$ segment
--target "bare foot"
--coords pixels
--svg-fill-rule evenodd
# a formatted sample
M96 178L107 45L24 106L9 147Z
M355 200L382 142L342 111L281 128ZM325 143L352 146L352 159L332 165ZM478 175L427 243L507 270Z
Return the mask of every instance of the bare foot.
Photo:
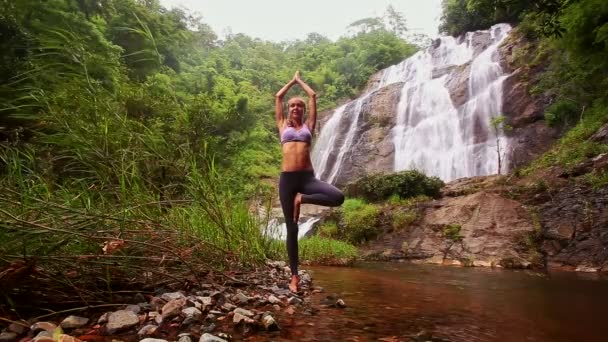
M290 282L289 287L290 291L294 293L297 293L298 289L299 277L295 275L293 275Z
M296 223L297 224L299 219L300 209L302 201L302 195L299 193L295 196L294 201L294 223Z

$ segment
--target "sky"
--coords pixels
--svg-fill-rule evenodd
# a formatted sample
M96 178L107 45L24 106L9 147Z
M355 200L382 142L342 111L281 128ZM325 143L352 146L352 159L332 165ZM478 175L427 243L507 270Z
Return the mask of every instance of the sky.
M441 12L441 0L302 0L298 1L290 0L160 0L161 4L168 8L179 7L202 16L202 21L209 25L222 38L227 32L228 27L233 34L240 33L270 41L280 41L300 39L305 39L308 33L315 32L334 40L347 33L347 26L357 20L370 17L382 16L389 4L405 17L408 29L414 33L423 33L433 38L437 36L437 29Z

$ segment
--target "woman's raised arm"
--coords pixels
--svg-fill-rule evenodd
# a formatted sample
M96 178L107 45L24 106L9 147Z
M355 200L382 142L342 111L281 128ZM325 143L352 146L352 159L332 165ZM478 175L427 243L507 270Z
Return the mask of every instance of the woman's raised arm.
M285 119L283 111L283 99L285 95L288 91L296 82L295 78L294 78L281 88L275 95L275 117L277 126L280 131L284 125Z
M314 134L316 123L317 112L316 103L316 93L308 84L303 81L300 77L299 71L298 70L294 76L294 80L302 87L307 94L309 98L309 108L307 121L307 125L311 133Z

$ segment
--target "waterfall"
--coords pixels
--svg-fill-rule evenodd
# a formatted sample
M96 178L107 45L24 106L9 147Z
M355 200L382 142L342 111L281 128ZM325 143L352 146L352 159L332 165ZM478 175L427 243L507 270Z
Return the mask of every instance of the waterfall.
M312 157L313 166L316 171L316 176L320 179L330 183L334 183L338 175L344 160L351 147L356 135L362 107L366 99L374 92L383 87L400 81L403 77L404 73L408 72L407 61L389 67L381 71L378 84L375 85L362 96L337 108L323 127L313 148ZM340 132L340 127L349 127L345 132Z
M272 218L265 227L264 224L261 229L265 236L275 239L282 240L286 240L287 229L285 224L282 219L276 218ZM298 239L304 237L320 219L319 217L301 217L298 223Z
M320 179L334 183L344 168L350 166L348 159L357 140L361 135L361 121L363 103L382 87L399 82L403 83L395 115L395 125L391 130L394 147L394 171L417 169L447 181L463 177L492 174L498 172L497 139L503 152L508 148L508 139L501 135L497 137L491 125L492 118L501 114L502 102L502 84L507 77L500 66L498 48L512 27L506 24L497 24L487 31L471 32L460 38L441 37L433 45L398 64L382 70L379 82L359 98L337 108L322 129L314 147L312 155L313 165ZM450 85L461 78L467 80L462 83L463 100L459 103L454 100ZM467 70L469 74L461 74Z

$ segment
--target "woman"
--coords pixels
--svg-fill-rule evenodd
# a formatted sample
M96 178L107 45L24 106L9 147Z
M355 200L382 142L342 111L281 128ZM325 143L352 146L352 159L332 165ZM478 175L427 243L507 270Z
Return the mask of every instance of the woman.
M292 277L288 288L293 292L297 292L299 279L298 274L298 221L301 204L307 203L328 206L340 206L344 200L344 196L339 189L315 178L310 155L312 137L316 126L316 94L300 77L299 72L296 72L292 80L275 94L275 110L276 120L282 146L282 170L279 183L279 196L287 227L287 249ZM283 110L283 97L294 84L299 84L308 95L310 108L306 123L303 119L306 108L304 100L298 97L291 98L288 102L288 115L286 119Z

